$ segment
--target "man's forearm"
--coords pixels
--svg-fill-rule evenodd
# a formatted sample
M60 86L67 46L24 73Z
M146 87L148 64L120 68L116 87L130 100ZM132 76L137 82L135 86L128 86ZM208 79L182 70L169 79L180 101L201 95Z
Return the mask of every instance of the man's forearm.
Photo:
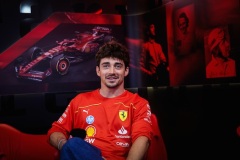
M55 132L51 134L50 137L49 141L51 145L59 150L61 150L62 146L65 144L67 140L64 134L60 132Z
M144 157L149 146L149 142L148 138L144 136L141 136L137 138L133 144L129 152L128 156L126 160L142 160Z

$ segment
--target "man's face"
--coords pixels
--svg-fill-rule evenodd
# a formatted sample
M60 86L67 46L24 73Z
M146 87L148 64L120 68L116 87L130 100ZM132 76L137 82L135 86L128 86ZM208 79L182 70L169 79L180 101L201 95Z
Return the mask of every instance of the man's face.
M219 45L219 48L222 53L222 56L227 57L229 57L230 51L230 45L228 41L227 40L223 40Z
M156 35L155 30L155 26L156 25L152 24L148 27L151 27L149 28L150 32L150 35L155 36Z
M97 65L96 69L97 75L100 77L101 81L101 85L109 88L113 88L117 87L121 85L124 85L124 80L125 76L127 76L129 71L129 67L125 68L124 62L123 61L116 58L104 58L102 59L101 59L99 67Z
M182 18L179 18L178 22L178 26L182 33L185 34L187 31L187 22L185 18L181 17Z

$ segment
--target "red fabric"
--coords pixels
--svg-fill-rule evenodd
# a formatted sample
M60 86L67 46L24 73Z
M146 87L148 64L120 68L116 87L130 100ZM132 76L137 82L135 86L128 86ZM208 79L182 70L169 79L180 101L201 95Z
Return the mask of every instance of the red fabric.
M240 126L238 126L236 132L237 130L237 135L240 136Z
M107 159L116 159L118 160L125 159L133 141L140 136L145 136L151 139L153 134L152 131L150 113L150 109L147 101L139 96L138 94L134 94L128 91L126 91L121 95L114 98L107 98L103 97L99 94L99 90L94 90L94 91L82 93L76 96L70 103L65 111L62 115L57 121L53 123L53 127L48 131L48 137L52 133L56 131L60 131L65 132L68 138L68 133L73 129L80 128L85 129L87 134L85 141L86 141L99 148L102 152L103 157Z
M26 160L30 159L35 160L55 160L57 157L57 153L58 151L47 143L46 138L47 140L47 136L43 134L41 135L28 134L20 132L20 131L6 124L0 124L0 159L3 160L7 159L8 160Z
M146 160L166 160L168 159L164 141L163 140L159 127L158 122L158 120L155 114L152 114L151 118L153 127L153 130L154 136L152 140L148 151L147 158Z

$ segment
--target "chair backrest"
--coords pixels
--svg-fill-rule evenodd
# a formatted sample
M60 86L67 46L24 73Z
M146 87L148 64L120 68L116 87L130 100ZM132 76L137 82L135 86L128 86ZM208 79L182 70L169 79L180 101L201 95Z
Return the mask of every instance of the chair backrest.
M237 134L240 138L240 124L238 127L237 125L236 132Z
M0 124L0 159L3 160L25 160L29 159L36 160L56 160L58 151L47 143L47 135L43 134L28 134L24 133L9 125L5 124Z
M167 160L168 158L166 149L165 144L163 140L161 132L159 127L158 120L155 114L152 114L151 118L153 127L154 137L149 147L147 155L147 160Z

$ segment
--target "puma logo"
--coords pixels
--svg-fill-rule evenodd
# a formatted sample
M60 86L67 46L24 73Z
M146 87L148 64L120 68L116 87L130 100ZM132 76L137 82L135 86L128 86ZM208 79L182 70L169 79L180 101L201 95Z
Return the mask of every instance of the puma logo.
M85 110L85 109L82 111L88 114L88 111L90 110Z

